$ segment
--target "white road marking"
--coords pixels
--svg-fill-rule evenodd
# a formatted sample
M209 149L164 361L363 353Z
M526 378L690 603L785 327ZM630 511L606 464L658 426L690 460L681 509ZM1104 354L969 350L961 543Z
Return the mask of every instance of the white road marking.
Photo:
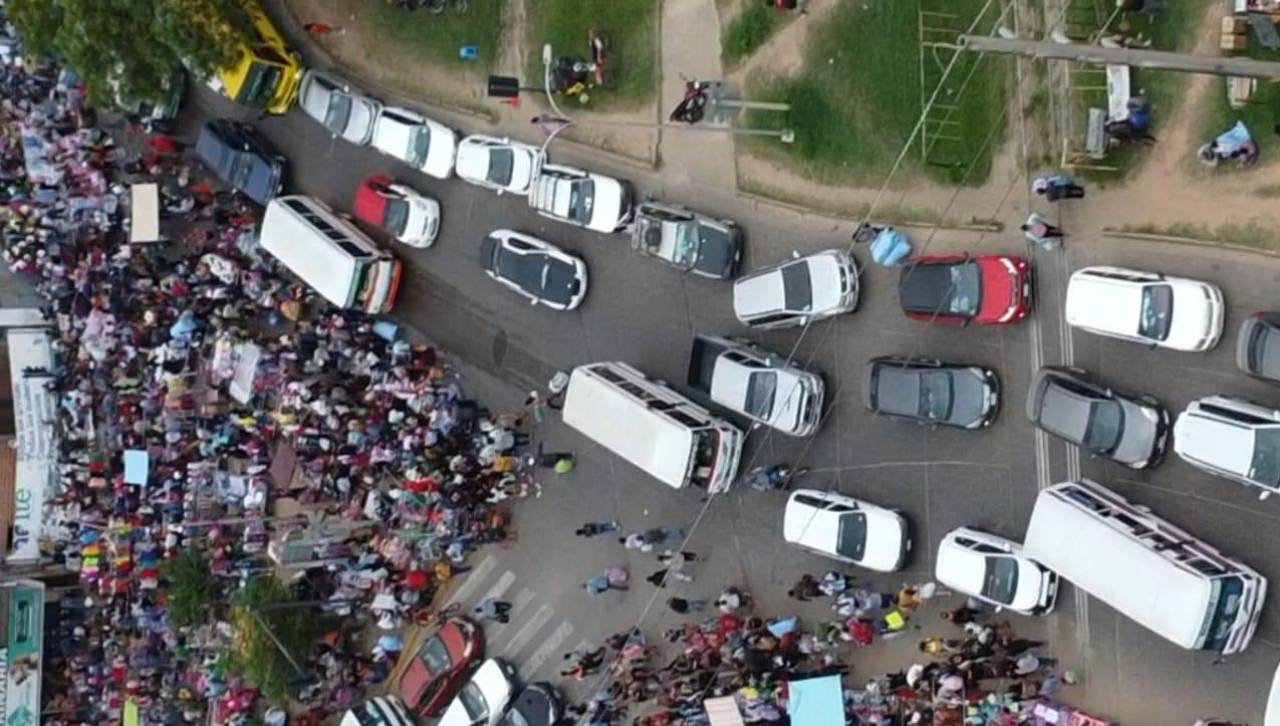
M489 599L500 599L514 582L517 576L511 570L507 570L500 576L498 580L483 597L478 600L482 602Z
M521 671L527 675L527 679L531 680L543 667L548 659L562 647L563 643L574 633L574 628L570 622L565 619L529 657L521 667Z
M512 616L518 616L524 608L531 604L535 597L535 593L531 588L523 587L517 594L513 600L513 606L511 612Z
M522 625L515 635L501 650L501 655L508 656L516 654L536 635L538 631L550 621L554 614L553 608L544 604Z
M450 604L463 601L489 574L497 565L497 559L491 553L469 571L461 575L464 579L460 586L452 593L449 599Z

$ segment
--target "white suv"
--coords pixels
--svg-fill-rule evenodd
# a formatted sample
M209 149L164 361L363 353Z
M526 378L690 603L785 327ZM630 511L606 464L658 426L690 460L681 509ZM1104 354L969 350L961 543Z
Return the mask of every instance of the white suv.
M629 184L607 176L571 167L543 163L533 183L528 196L529 206L542 216L604 233L620 232L628 226L632 217L632 190Z
M1070 325L1098 334L1149 345L1191 352L1207 351L1217 344L1223 329L1224 308L1222 292L1215 286L1205 282L1119 267L1096 266L1080 269L1072 274L1067 290L1065 316Z
M805 256L793 253L794 259L753 272L738 279L734 285L734 312L739 321L753 328L766 329L794 327L855 310L858 304L859 288L859 273L853 257L845 251L831 249Z
M1046 615L1055 605L1058 586L1058 575L1041 564L1023 555L1021 545L1001 537L966 527L962 527L947 533L940 543L936 561L936 578L943 585L1001 608L1006 608L1027 615Z
M455 132L442 124L407 109L395 107L384 107L375 121L372 134L371 145L382 153L402 161L422 172L438 179L448 179L453 173L457 148L457 138Z
M1174 424L1174 450L1182 459L1203 470L1247 485L1261 488L1260 499L1280 491L1280 412L1245 400L1220 396L1212 396L1191 402Z

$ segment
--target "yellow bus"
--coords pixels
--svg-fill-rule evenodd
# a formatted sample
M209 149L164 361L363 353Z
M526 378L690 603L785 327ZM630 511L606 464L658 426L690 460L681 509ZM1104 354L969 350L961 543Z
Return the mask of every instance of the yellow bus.
M255 0L242 0L250 22L250 36L244 41L237 62L218 71L209 84L216 90L240 104L274 114L282 114L291 109L296 100L303 71L300 56L289 48L281 35Z

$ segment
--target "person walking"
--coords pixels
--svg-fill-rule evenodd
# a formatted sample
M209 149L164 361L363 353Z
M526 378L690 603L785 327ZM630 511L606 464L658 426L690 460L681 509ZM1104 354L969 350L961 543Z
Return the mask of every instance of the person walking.
M686 599L678 597L672 597L667 600L668 607L673 611L679 614L694 613L704 611L707 605L707 601L702 599Z
M583 586L588 592L593 597L604 593L612 589L627 591L626 585L615 584L605 572L591 577L584 582Z
M1061 172L1036 178L1032 184L1033 192L1044 197L1050 202L1057 202L1064 199L1079 199L1085 196L1085 189Z
M654 572L645 578L651 584L656 587L665 588L668 571L667 567Z
M586 522L573 533L577 536L588 538L601 534L617 531L620 527L620 523L616 520L604 522Z
M474 608L474 612L476 616L486 620L492 620L504 624L508 623L510 619L509 612L512 606L510 603L491 597L485 599Z
M802 602L811 600L819 596L821 593L817 580L811 574L803 574L794 586L788 591L788 595L792 598Z
M1032 213L1020 228L1024 233L1026 239L1040 246L1047 251L1051 251L1059 247L1064 234L1059 228L1049 223L1048 219L1037 213Z
M681 551L675 552L668 550L662 553L658 558L660 562L667 565L671 577L682 582L692 582L694 578L685 571L686 563L696 560L697 556L694 552Z

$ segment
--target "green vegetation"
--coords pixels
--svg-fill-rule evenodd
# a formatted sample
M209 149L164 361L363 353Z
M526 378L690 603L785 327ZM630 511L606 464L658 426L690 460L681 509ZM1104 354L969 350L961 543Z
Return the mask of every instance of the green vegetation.
M526 37L529 50L525 71L527 79L535 79L539 85L544 75L542 52L543 44L551 44L555 56L575 55L589 58L589 32L594 28L607 38L607 88L592 90L585 108L610 109L640 106L654 98L657 90L657 57L656 34L658 3L653 0L543 0L528 3Z
M365 2L360 7L360 22L367 24L372 38L376 38L379 42L366 43L363 50L370 65L391 69L443 65L480 74L487 73L493 67L501 40L503 7L506 0L473 0L466 14L449 11L436 15L423 11L406 11L384 2ZM460 48L475 45L479 56L472 61L460 58Z
M161 572L167 582L166 593L166 603L168 612L175 625L184 626L202 623L208 620L217 595L217 587L207 557L198 549L185 549L178 557L166 560L162 565Z
M788 78L756 76L748 80L749 96L763 100L787 101L793 105L790 114L750 114L745 125L768 128L792 128L796 134L794 144L756 140L754 148L826 183L864 185L882 182L914 129L924 102L933 91L951 52L925 53L925 69L921 68L917 12L925 0L865 0L840 4L829 12L823 24L810 28L803 71ZM981 184L988 178L992 157L1003 136L1009 60L966 53L958 59L930 116L925 144L916 136L897 180L900 185L922 174L947 183ZM984 0L955 0L930 6L947 8L949 33L963 32L986 4ZM996 15L990 12L977 26L985 33L995 21Z
M749 2L741 12L735 16L722 33L722 58L726 67L739 63L765 43L782 24L781 15L776 9L759 2Z
M1211 227L1207 225L1188 223L1174 223L1164 226L1150 225L1126 225L1117 231L1123 233L1147 234L1181 238L1190 241L1195 241L1264 252L1273 255L1280 254L1280 236L1272 226L1255 221L1249 221L1242 223L1227 223Z
M276 644L276 640L286 648L293 660L301 663L313 647L321 631L321 622L303 608L282 608L278 605L293 602L294 597L285 585L272 576L255 578L232 596L231 622L235 629L235 646L222 660L231 672L244 677L260 689L268 700L277 704L283 703L301 676Z
M111 81L118 82L118 99L129 107L140 102L162 103L172 70L184 63L199 76L206 76L233 61L247 23L238 0L8 0L3 15L15 26L29 57L57 56L77 71L86 82L93 103L109 106L118 100Z

